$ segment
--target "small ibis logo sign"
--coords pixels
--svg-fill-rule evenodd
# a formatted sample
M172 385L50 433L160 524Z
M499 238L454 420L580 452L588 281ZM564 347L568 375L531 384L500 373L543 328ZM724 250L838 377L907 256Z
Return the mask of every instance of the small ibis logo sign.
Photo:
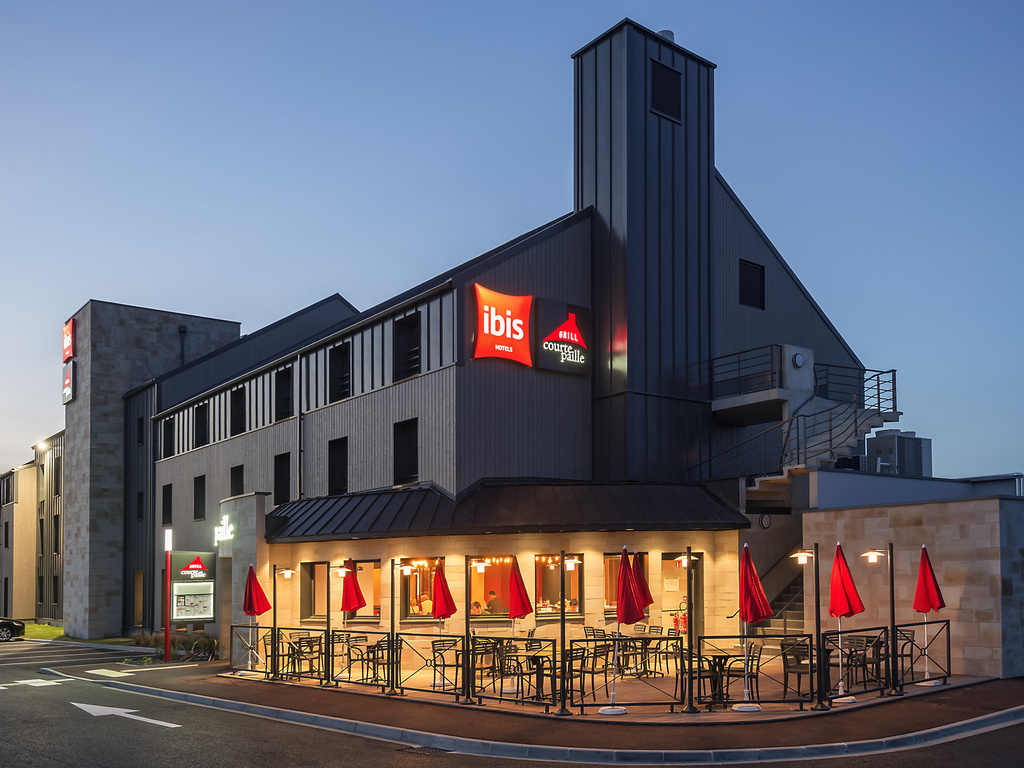
M66 363L70 359L74 356L74 320L72 317L63 327L63 357L62 362Z
M505 295L485 288L479 284L475 284L477 304L477 325L474 358L495 357L509 359L532 368L530 320L533 297Z

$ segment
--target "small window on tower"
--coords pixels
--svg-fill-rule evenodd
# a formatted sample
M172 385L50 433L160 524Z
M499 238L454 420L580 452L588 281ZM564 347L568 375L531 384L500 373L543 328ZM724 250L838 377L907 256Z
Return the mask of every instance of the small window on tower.
M682 99L681 86L681 73L652 59L651 78L651 107L652 111L676 121L682 122L681 106Z
M739 265L739 304L763 310L765 306L765 271L762 265L740 260Z

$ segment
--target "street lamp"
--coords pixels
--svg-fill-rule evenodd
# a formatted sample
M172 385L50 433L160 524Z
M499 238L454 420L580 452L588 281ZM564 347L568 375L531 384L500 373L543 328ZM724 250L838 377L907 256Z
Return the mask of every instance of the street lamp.
M898 696L903 694L897 683L895 675L894 655L896 640L895 600L893 543L889 542L887 551L871 550L861 555L867 558L869 563L877 563L880 557L888 557L889 605L890 610L888 632L887 673L890 686L889 695Z
M820 611L821 603L819 569L818 544L816 541L811 551L801 550L792 555L800 565L806 564L809 560L813 560L814 572L815 618L815 647L817 682L817 701L810 709L814 711L824 711L829 708L824 702L825 685L824 680L824 652L821 631L821 618Z

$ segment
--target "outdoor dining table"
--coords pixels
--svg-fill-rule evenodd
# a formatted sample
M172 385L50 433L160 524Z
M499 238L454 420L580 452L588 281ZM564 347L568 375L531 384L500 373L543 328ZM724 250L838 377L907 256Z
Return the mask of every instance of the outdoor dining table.
M514 647L509 655L522 664L532 667L535 678L533 698L540 700L544 698L544 681L546 674L547 662L552 654L545 648L529 649L519 649ZM554 669L558 668L557 656Z
M288 638L285 641L291 674L298 675L306 674L320 675L322 668L323 645L319 635Z
M712 689L710 701L708 703L708 709L709 713L717 702L725 706L727 694L724 683L726 667L731 660L744 658L743 648L736 652L720 649L714 649L700 652L699 658L707 660L711 670L710 680Z

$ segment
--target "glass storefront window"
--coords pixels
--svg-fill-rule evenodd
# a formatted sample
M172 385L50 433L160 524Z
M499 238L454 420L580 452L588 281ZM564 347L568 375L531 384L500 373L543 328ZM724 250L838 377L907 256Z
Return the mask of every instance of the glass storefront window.
M618 570L621 559L621 552L613 554L604 554L604 607L606 612L615 611L617 603ZM649 583L648 557L646 552L640 552L641 567L645 578ZM628 559L631 565L635 555L631 552ZM650 610L647 606L645 613Z
M470 616L508 616L510 596L507 594L511 571L512 556L499 555L473 559L470 568Z
M402 619L417 618L432 618L433 600L434 600L433 587L435 569L444 567L444 558L410 558L399 561L399 574L402 614Z
M347 618L351 619L356 618L379 619L381 607L380 560L371 561L355 561L356 575L361 592L366 602L364 607L354 612L349 612ZM331 597L332 603L336 606L340 606L343 585L341 578L336 578L331 587L332 592ZM333 571L336 577L338 570L336 566ZM348 574L345 578L349 578L352 574Z
M561 584L560 555L538 555L535 559L535 609L538 619L546 617L552 618L560 616ZM583 602L582 595L582 554L565 554L566 565L565 578L565 613L570 617L580 614Z

